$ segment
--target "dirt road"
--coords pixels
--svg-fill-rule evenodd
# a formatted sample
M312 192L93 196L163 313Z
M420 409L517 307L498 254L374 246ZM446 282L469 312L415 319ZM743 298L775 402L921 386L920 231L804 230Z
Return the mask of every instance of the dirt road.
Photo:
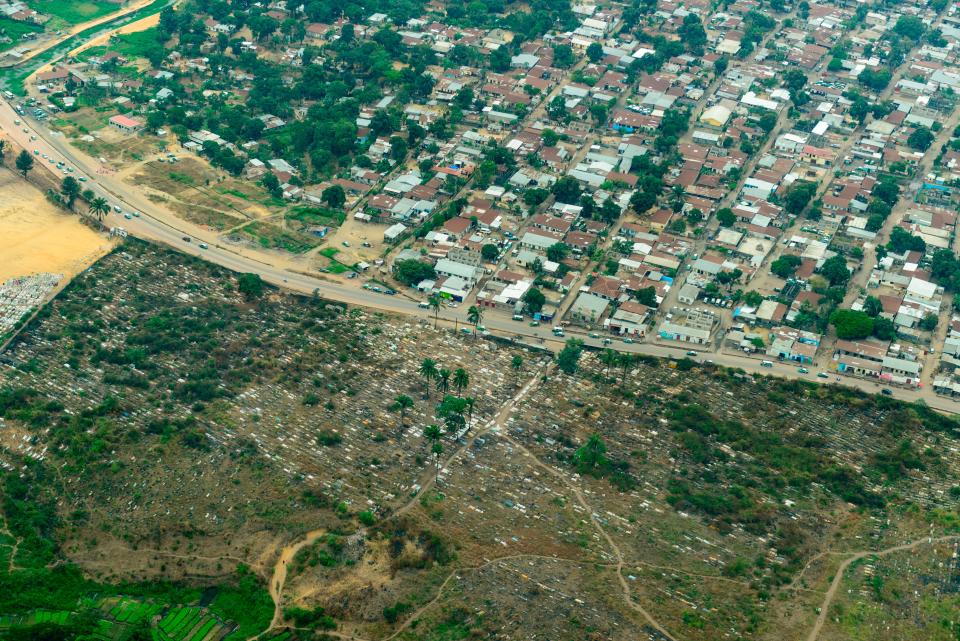
M923 545L931 545L935 543L959 540L960 536L953 535L934 538L926 537L922 539L877 551L864 551L852 552L850 557L841 563L835 575L820 607L820 612L813 628L805 641L816 641L827 618L830 606L842 581L845 572L853 562L869 556L883 557L896 552L911 550Z

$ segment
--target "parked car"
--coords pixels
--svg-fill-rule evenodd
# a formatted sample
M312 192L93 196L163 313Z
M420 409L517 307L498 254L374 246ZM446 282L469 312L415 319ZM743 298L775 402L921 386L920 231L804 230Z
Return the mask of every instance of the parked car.
M893 391L889 388L885 388L880 391L884 395L891 396L893 395Z
M807 368L801 367L797 370L801 374L808 374L809 372L809 370Z

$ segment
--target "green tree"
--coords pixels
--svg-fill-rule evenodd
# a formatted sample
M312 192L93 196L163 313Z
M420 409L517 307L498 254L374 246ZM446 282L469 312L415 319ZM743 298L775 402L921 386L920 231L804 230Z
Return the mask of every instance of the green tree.
M23 176L25 178L34 165L34 160L32 155L25 150L22 150L15 160L15 167Z
M483 259L488 262L492 262L496 260L499 255L499 251L498 247L494 244L490 243L485 243L481 248L481 255Z
M784 203L785 208L788 213L795 215L800 215L806 208L815 193L817 189L816 183L801 180L793 183L787 192Z
M597 42L593 42L586 48L586 53L588 58L591 62L596 63L602 59L604 55L603 48L601 44Z
M263 282L260 276L254 273L243 273L238 276L238 291L248 300L252 300L262 296L264 288Z
M551 190L557 201L570 204L575 204L579 200L581 193L581 189L578 181L574 178L570 176L564 176L554 183Z
M537 313L541 311L545 303L546 299L545 295L536 287L530 287L522 298L523 301L527 310L532 313Z
M346 195L342 186L338 185L331 185L324 190L321 196L324 202L326 202L328 206L338 209L343 207L346 202Z
M908 138L907 143L912 149L919 151L924 151L928 150L934 141L935 137L931 130L922 125L918 125Z
M578 471L582 474L590 474L606 467L610 463L606 457L607 447L599 435L595 433L589 437L586 443L575 451L573 458Z
M413 286L425 280L429 280L436 277L436 271L432 265L416 259L409 259L395 262L393 268L394 276L401 282L409 286Z
M558 354L557 359L557 363L560 370L568 374L574 374L577 370L579 359L582 353L583 347L583 341L578 339L570 339L567 340L565 345Z
M546 255L549 260L556 262L561 262L569 255L569 247L565 244L561 242L557 242L547 248Z
M922 319L919 324L920 328L926 331L931 332L937 327L938 323L938 316L933 313L927 313Z
M835 255L825 261L821 267L820 272L829 282L831 286L842 287L849 281L850 273L846 265L846 260L841 255Z
M518 355L514 355L511 360L511 367L514 371L516 376L516 381L518 385L519 382L519 375L522 369L523 365L523 358Z
M435 330L438 326L438 321L439 313L441 306L441 301L440 297L434 294L428 298L428 302L431 308L434 312L435 320Z
M478 330L478 328L483 318L483 311L481 307L475 306L471 306L468 310L467 317L469 322L473 324L475 328L475 334Z
M81 189L80 184L76 179L71 176L67 176L63 178L61 185L61 193L67 202L68 209L72 210L76 199L80 194Z
M883 310L882 304L880 300L873 296L867 296L863 304L863 311L872 318L876 318Z
M437 373L435 380L435 386L436 390L445 395L449 391L451 374L450 370L441 367Z
M414 402L412 398L404 394L401 394L396 396L393 408L399 412L400 417L399 426L399 431L402 435L405 425L405 417L406 411L414 406Z
M428 393L429 395L430 383L435 379L439 372L436 361L430 358L424 358L418 371L421 377L423 377L425 381Z
M489 59L490 68L496 72L502 73L507 71L510 69L511 57L505 46L501 46L496 49L490 54Z
M454 371L452 381L454 386L457 391L457 396L460 397L463 391L469 384L469 375L465 369L461 368L458 368Z
M916 43L924 34L926 27L922 19L916 16L908 15L901 15L898 19L893 29L894 33L909 39Z
M780 257L771 263L771 272L781 278L785 279L790 278L802 262L799 256L785 254Z
M716 217L720 225L724 227L732 227L736 221L736 216L731 208L725 207L717 211Z
M834 326L836 330L838 338L854 340L866 338L873 333L874 325L874 319L869 316L864 312L845 309L838 309L831 314L829 320L830 324Z
M544 146L549 147L557 146L555 145L559 142L560 136L554 130L549 128L545 128L541 133L541 138Z
M434 456L435 460L435 484L439 485L439 475L440 459L444 451L443 443L439 442L434 442L431 447L431 452Z
M110 209L109 205L106 199L101 197L96 197L90 201L89 200L88 213L96 217L101 223L105 216L109 213Z

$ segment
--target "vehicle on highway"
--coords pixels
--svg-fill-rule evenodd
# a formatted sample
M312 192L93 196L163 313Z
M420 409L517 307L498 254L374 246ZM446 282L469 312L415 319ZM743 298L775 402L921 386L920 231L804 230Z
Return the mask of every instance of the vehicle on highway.
M348 241L343 241L342 244L345 247L350 247L350 242Z
M113 208L115 212L120 213L122 212L122 208L118 205L114 205Z
M427 301L421 301L418 303L418 307L422 309L429 309L431 304Z
M44 153L42 153L41 156L41 158L46 159L48 158L48 155Z
M391 295L391 296L396 294L397 293L393 290L388 289L383 292L386 295Z
M81 176L76 179L80 182L85 182L87 181L86 177ZM135 216L137 215L135 214L134 214Z
M556 326L552 328L552 332L555 336L559 337L563 337L564 335L564 330L562 327Z
M198 244L198 247L201 249L208 249L208 244L202 242Z
M136 211L133 211L131 212L133 217L140 217L140 213Z
M126 213L123 215L125 219L129 220L133 218L132 217L129 213Z
M357 278L357 272L351 271L352 272L348 272L347 277L349 279L353 279Z
M623 343L628 344L633 344L634 342L635 341L631 338L624 338L623 341Z
M772 368L773 366L773 362L768 360L765 360L761 361L761 366L767 368Z
M601 341L603 345L607 345L612 344L613 340L609 338L605 338Z
M29 129L27 128L23 128L23 133L29 133Z
M465 327L460 329L461 333L468 334L472 334L472 330L469 328Z
M372 247L371 243L365 241L361 243L361 246L364 247L368 248Z
M535 321L531 321L529 324L530 327L537 327L540 325L539 321L534 320Z
M16 126L19 126L21 123L20 119L15 119L14 123L15 123Z
M371 287L372 291L377 292L382 292L382 288L381 288L378 286L375 285Z
M823 379L829 378L829 375L825 372L818 372L816 376L819 378L825 378Z
M588 334L589 337L595 339L600 339L599 334L592 332Z
M37 136L35 135L31 135L30 138L31 141L35 141L37 140Z
M515 314L512 316L512 320L517 321L523 321L523 316L519 314Z
M890 388L885 388L881 390L881 394L889 396L893 396L893 392Z
M34 149L33 151L34 155L39 155L39 153L40 153L38 149Z
M808 374L809 372L809 370L807 368L801 367L797 369L800 374Z
M693 350L689 350L686 352L686 356L690 357L694 357L698 356L698 352L697 352Z
M191 238L188 236L183 236L182 239L185 242L191 242Z

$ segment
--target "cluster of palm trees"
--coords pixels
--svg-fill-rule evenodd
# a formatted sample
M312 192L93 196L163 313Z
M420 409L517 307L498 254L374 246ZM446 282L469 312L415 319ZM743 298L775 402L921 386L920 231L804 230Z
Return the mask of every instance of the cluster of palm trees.
M430 451L435 460L435 482L438 482L440 458L444 452L443 439L445 433L453 439L467 426L472 422L472 415L476 402L474 398L462 394L469 385L470 377L465 368L458 368L452 371L439 365L437 361L429 357L422 360L418 373L425 381L428 397L431 384L444 396L436 406L434 415L444 424L442 429L439 424L430 424L423 430L423 436L430 444ZM391 409L399 413L399 432L401 436L406 426L406 412L415 406L413 398L405 394L399 394L395 398ZM514 354L511 361L511 367L518 375L523 366L523 357ZM480 321L478 317L470 321L478 325ZM457 395L450 394L451 386Z
M600 355L599 359L604 366L604 375L606 375L608 369L614 367L622 367L621 386L625 385L627 376L627 369L635 360L634 355L624 352L620 352L607 348Z
M435 385L436 390L445 395L450 389L451 383L457 391L457 395L460 396L469 383L469 376L465 369L459 368L452 372L448 369L442 367L438 367L438 363L434 359L426 358L422 361L419 371L420 376L424 378L427 385L428 395L431 382Z

